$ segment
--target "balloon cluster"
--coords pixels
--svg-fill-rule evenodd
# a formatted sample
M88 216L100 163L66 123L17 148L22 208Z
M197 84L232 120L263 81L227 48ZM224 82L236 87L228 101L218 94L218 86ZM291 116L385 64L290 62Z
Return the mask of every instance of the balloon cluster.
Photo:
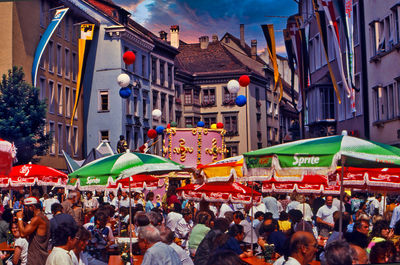
M240 87L246 87L250 84L250 80L249 76L245 75L242 75L239 79L239 81L235 80L230 80L227 85L227 87L228 91L232 94L235 94L239 92ZM240 107L244 106L247 102L247 100L246 96L242 95L239 95L235 100L236 105Z
M122 73L124 74L120 74L117 78L117 82L120 87L119 93L120 97L125 99L129 98L132 92L130 86L129 88L130 82L130 78L128 74ZM135 61L135 55L132 51L128 51L123 54L123 60L126 65L129 65L134 63Z

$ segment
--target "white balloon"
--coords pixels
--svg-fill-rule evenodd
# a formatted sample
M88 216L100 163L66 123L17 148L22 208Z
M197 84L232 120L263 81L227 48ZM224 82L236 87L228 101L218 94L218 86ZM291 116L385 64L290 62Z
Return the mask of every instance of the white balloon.
M162 113L161 110L157 109L155 109L152 111L152 115L154 118L158 118L161 117Z
M129 86L130 82L130 78L129 75L122 73L124 74L120 74L117 78L117 82L120 87L125 87Z
M227 88L229 92L233 94L238 93L240 86L239 82L236 80L230 80L227 85Z

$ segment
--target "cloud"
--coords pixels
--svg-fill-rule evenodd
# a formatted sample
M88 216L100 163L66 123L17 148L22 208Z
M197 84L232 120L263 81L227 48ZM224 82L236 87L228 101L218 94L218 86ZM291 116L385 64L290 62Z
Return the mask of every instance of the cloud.
M180 35L181 39L187 42L198 42L199 36L216 34L221 38L224 33L228 32L239 38L239 24L245 24L245 37L247 44L253 39L258 40L258 45L259 49L265 48L265 40L260 25L273 23L275 30L282 30L286 25L286 18L267 17L270 16L288 16L296 13L298 8L294 0L243 0L239 1L225 0L113 0L115 3L120 5L132 13L132 18L156 34L161 30L168 32L171 25L180 25ZM275 34L277 42L277 46L281 47L283 44L282 32L278 31Z

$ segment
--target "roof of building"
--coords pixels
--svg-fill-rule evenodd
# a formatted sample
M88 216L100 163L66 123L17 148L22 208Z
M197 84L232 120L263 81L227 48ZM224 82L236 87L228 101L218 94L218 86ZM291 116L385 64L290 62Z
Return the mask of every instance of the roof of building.
M187 72L192 74L207 73L226 73L236 71L243 71L247 72L250 70L244 65L234 56L218 41L214 42L210 42L205 50L200 48L200 43L180 45L178 50L180 51L175 60L175 67L183 70Z
M227 32L226 32L224 36L221 38L224 39L226 37L228 37L237 45L241 47L241 44L240 39L231 34ZM248 57L251 57L251 47L246 44L248 43L245 43L245 47L242 47L242 48ZM259 63L266 64L258 55L256 58L256 59Z

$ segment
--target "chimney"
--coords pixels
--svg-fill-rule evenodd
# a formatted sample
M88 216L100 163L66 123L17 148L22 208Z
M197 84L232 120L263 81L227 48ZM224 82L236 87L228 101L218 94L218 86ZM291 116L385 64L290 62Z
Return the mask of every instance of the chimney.
M212 36L212 42L218 42L218 35L214 34Z
M257 56L257 40L251 40L251 58L255 60Z
M176 47L174 48L179 48L179 25L174 25L170 27L171 41L171 46Z
M167 41L167 33L164 31L160 31L159 34L161 40L166 41Z
M245 44L244 33L244 24L240 24L240 43L243 48L245 48Z
M207 36L202 36L199 38L200 46L200 47L202 50L207 49L209 42L209 37Z

